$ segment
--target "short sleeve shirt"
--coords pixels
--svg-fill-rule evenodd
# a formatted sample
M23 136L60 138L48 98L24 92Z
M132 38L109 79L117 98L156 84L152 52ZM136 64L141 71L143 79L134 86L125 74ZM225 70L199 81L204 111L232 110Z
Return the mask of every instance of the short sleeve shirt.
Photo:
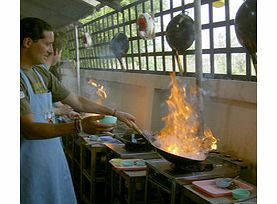
M59 82L57 78L42 66L36 66L36 67L29 70L23 70L24 73L27 77L28 78L34 92L36 94L46 93L50 91L52 94L52 101L55 102L60 101L64 99L69 95L70 91L60 82ZM22 78L20 78L20 115L22 116L31 113L31 110L29 102L29 97L27 89L27 86ZM46 86L46 90L37 74L35 73L34 68L40 74L43 79Z

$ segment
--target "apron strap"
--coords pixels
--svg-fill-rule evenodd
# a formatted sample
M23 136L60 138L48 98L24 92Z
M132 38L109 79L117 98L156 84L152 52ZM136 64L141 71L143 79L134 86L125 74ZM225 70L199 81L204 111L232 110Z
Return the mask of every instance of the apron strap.
M23 71L22 70L21 68L20 70L20 74L22 78L27 86L27 88L30 92L31 90L31 93L34 93L31 85L27 77ZM42 77L39 73L34 67L33 69L34 71L38 77L42 84L45 89L48 90L47 86L46 86L44 81Z
M48 90L42 77L34 67L33 69L37 75L40 79L45 89Z
M22 70L21 68L20 71L20 75L23 80L25 83L27 87L27 89L29 93L29 95L33 95L34 93L31 85L27 77L23 71Z

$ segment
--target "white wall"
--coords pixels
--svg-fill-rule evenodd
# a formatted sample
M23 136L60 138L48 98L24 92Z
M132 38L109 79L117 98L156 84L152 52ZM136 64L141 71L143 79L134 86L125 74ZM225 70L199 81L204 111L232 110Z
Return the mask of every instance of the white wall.
M218 150L223 151L251 163L254 177L256 176L257 154L257 93L256 95L257 85L255 82L247 82L231 80L209 80L203 80L203 88L207 94L204 96L205 121L205 125L211 129L214 135L218 140ZM128 112L136 116L139 125L146 130L156 131L160 130L163 126L161 119L164 109L164 104L168 91L170 80L170 76L164 76L144 74L85 70L81 70L81 94L92 99L94 93L90 93L90 86L86 83L89 78L98 80L107 87L108 97L104 104L113 106L120 110ZM63 78L63 83L76 93L76 70L70 66L62 70ZM195 82L193 78L184 78L183 76L182 81L187 83L194 84Z

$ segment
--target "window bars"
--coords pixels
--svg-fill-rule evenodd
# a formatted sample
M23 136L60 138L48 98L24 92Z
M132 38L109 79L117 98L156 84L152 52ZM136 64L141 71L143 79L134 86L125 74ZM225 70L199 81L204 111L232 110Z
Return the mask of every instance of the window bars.
M80 69L90 69L114 71L123 71L118 61L111 51L110 47L110 43L114 35L119 32L126 34L129 40L129 48L128 52L123 58L123 62L128 72L166 75L173 71L179 72L177 64L174 58L173 53L166 40L165 33L166 28L171 19L182 12L186 11L191 18L194 19L194 0L177 1L167 0L140 0L123 7L121 12L113 11L96 18L78 27L80 51ZM255 70L250 58L245 48L240 45L235 34L234 21L235 15L243 0L229 1L231 0L225 0L225 6L219 8L213 7L213 1L206 0L202 0L201 5L202 39L202 47L203 77L215 79L228 79L250 81L257 81ZM151 40L147 40L141 39L138 35L136 25L136 20L141 13L153 13L155 22L155 38ZM185 53L180 56L185 71L184 76L188 76L195 77L195 41L191 47L187 49ZM75 56L74 30L68 30L68 37L69 41L68 46L71 56ZM86 47L83 41L84 33L89 33L91 37L92 42L90 47Z

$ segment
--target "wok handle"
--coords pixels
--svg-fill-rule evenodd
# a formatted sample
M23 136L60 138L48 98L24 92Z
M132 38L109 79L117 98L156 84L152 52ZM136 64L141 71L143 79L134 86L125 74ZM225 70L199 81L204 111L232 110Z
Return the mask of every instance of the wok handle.
M118 58L119 61L122 69L123 70L125 71L126 69L122 61L122 58Z
M135 130L141 135L151 144L152 144L152 143L148 137L148 136L143 133L143 132L138 126L135 122L131 121L129 122L131 123L134 130Z
M178 66L181 76L183 76L184 72L184 70L182 66L180 58L177 50L173 50L174 55L178 64Z
M132 125L133 129L139 133L139 134L143 135L143 131L139 128L135 122L131 121L130 122Z
M250 53L250 55L252 59L252 60L255 70L257 76L257 57L256 53Z

